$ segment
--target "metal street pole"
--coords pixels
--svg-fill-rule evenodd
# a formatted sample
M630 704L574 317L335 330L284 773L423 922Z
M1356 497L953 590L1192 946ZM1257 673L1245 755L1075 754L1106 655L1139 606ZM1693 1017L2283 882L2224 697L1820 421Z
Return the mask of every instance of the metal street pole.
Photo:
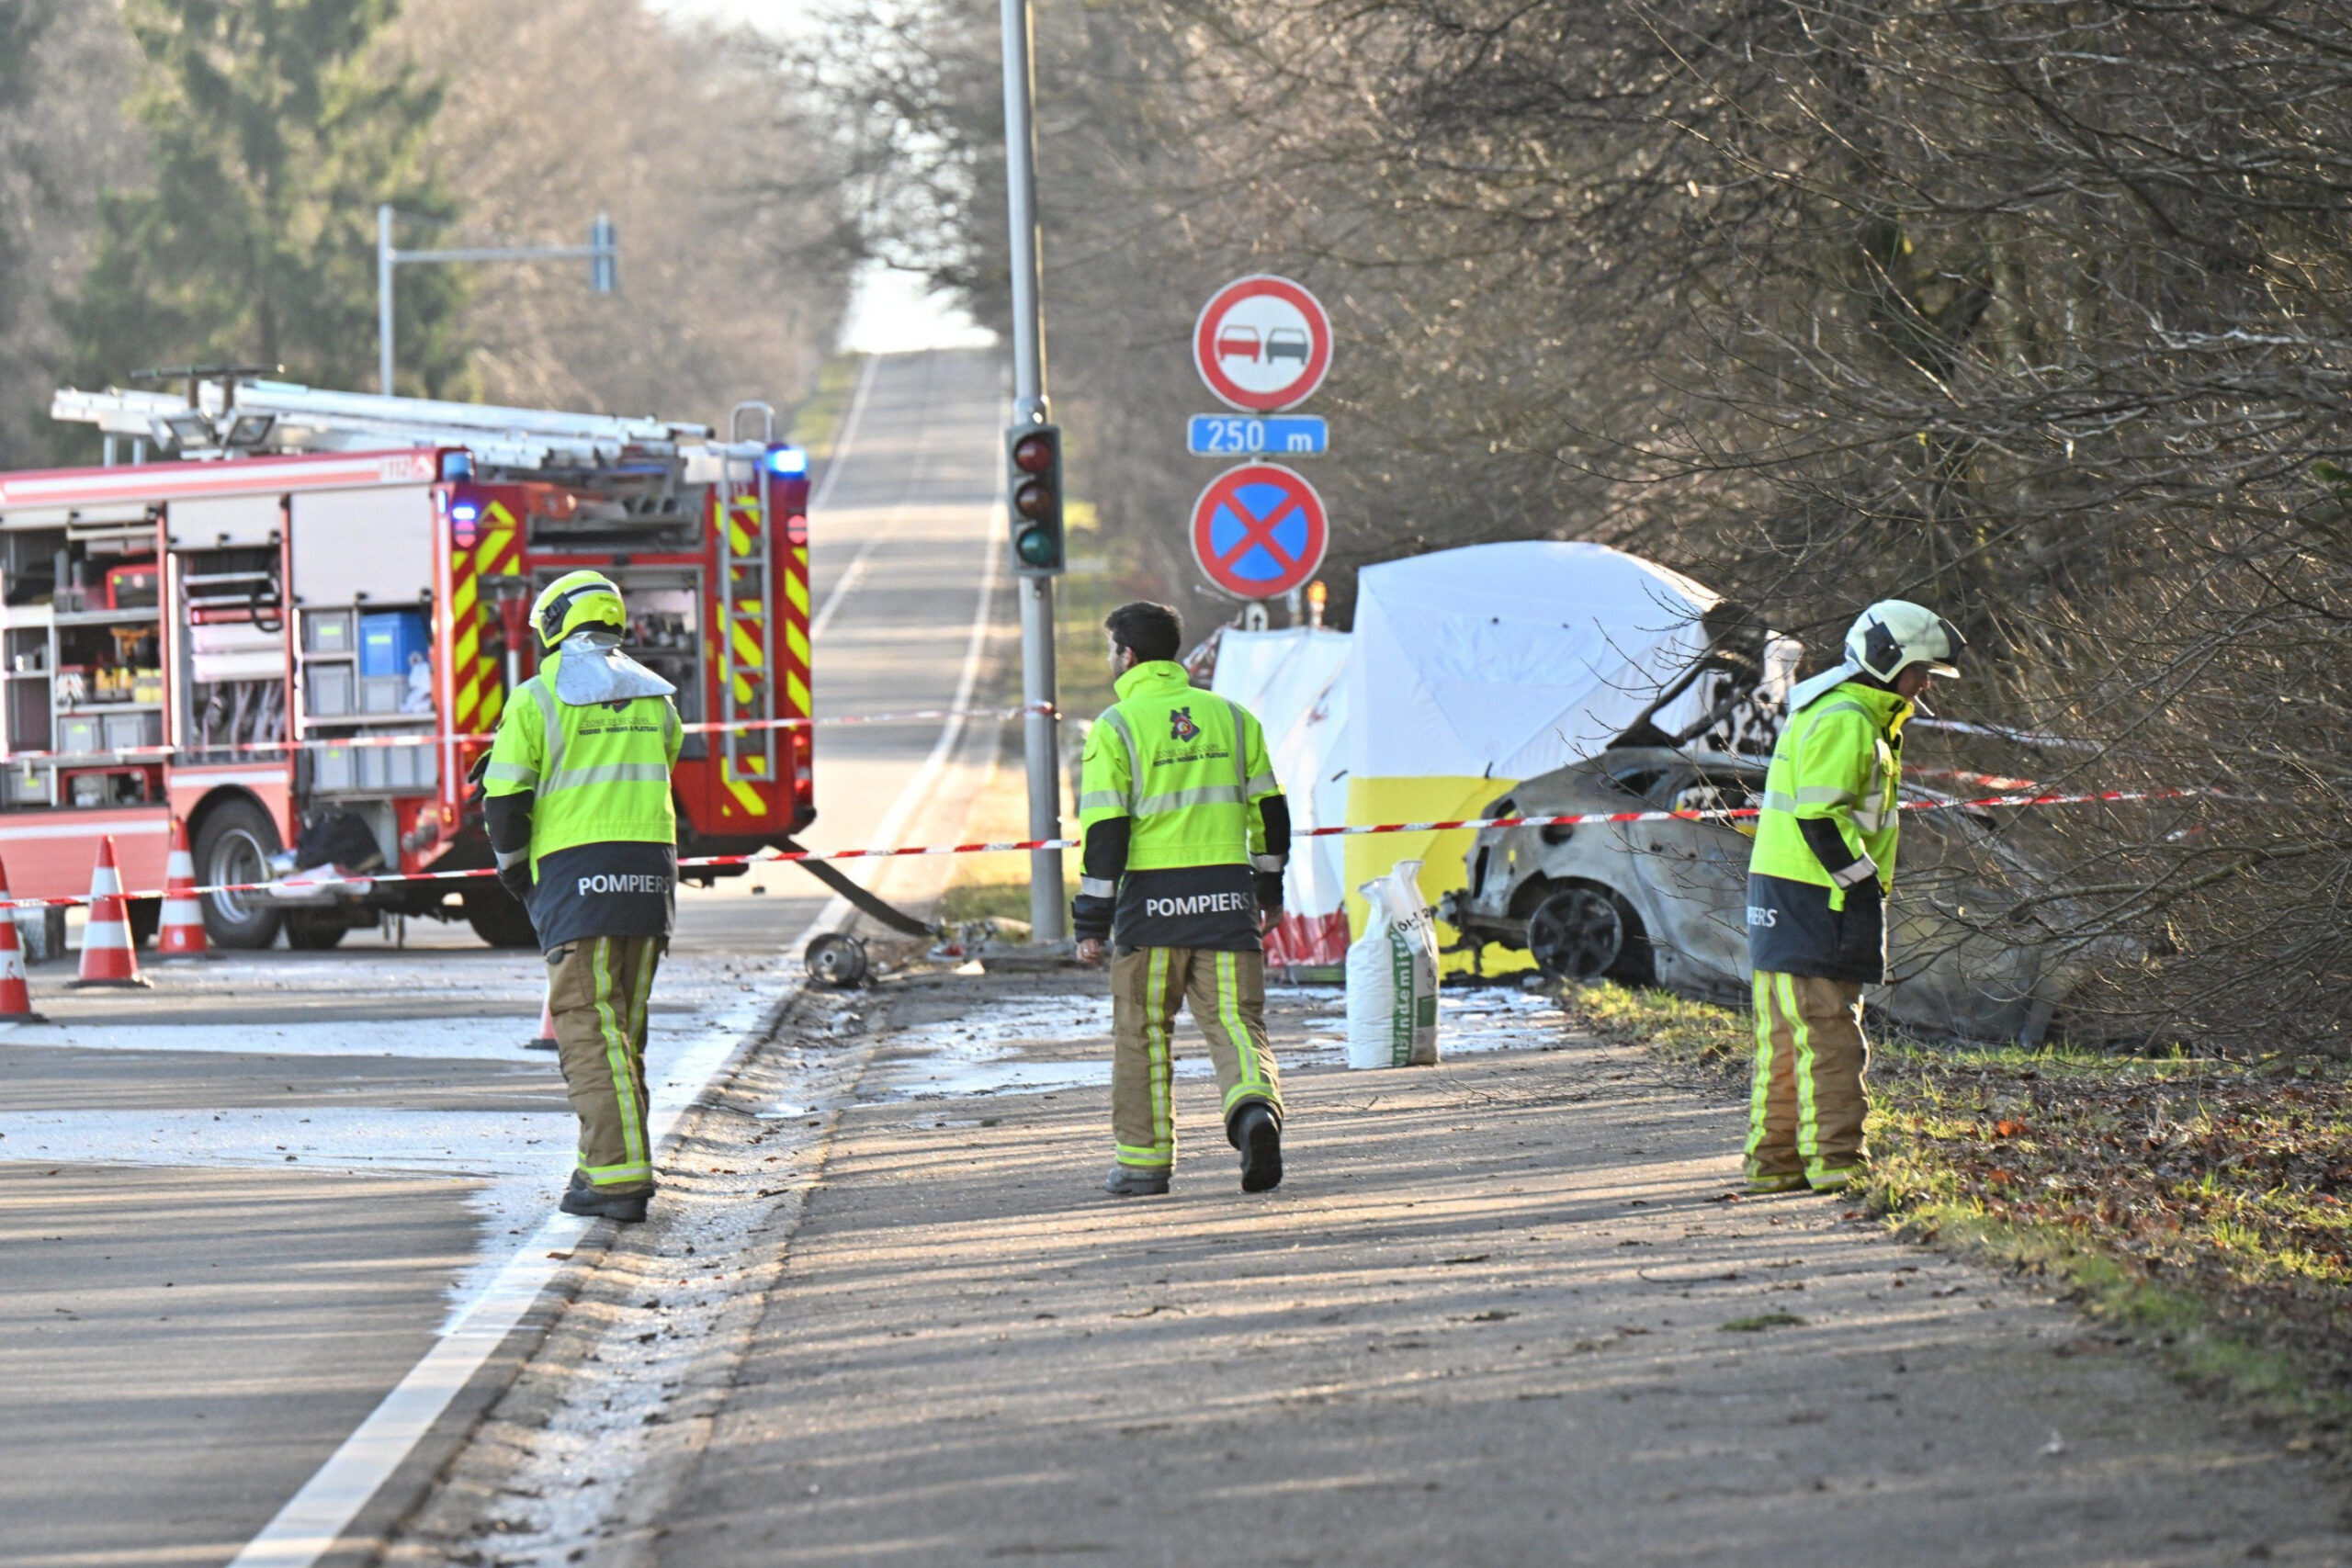
M394 253L392 243L394 209L390 204L380 204L378 209L378 245L377 249L379 296L379 391L385 396L393 396L395 366L393 288Z
M1036 208L1032 0L1001 0L1015 393L1014 423L1046 423L1049 417L1043 338L1039 220ZM1052 577L1017 576L1021 613L1025 753L1030 838L1047 840L1061 835ZM1067 937L1061 852L1032 851L1030 904L1033 942L1059 942Z
M600 212L592 224L590 243L583 246L480 247L399 251L392 243L394 208L385 203L378 208L378 263L380 390L385 397L394 395L394 271L399 265L575 259L586 259L591 263L590 286L594 294L612 294L616 285L616 231L606 214Z

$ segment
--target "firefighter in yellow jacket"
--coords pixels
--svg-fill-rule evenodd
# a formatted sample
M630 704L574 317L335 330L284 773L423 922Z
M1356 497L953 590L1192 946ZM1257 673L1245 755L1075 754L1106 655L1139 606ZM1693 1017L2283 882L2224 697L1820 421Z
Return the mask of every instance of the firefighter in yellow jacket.
M1757 1041L1745 1167L1750 1191L1838 1190L1864 1169L1867 1046L1860 1026L1862 987L1884 978L1885 905L1897 864L1901 734L1931 675L1956 676L1963 640L1951 623L1918 604L1889 599L1867 608L1846 635L1844 663L1797 685L1770 765L1751 862L1746 915L1752 964Z
M544 649L540 669L511 695L482 772L488 828L501 881L529 910L549 972L548 1000L569 1097L581 1124L577 1166L560 1204L565 1213L641 1222L653 1189L644 1061L649 993L673 925L677 835L670 779L684 739L671 684L619 651L628 619L617 586L595 571L574 571L550 582L535 602L531 621Z
M1193 686L1176 657L1182 634L1173 609L1142 602L1117 609L1105 620L1117 701L1091 728L1085 750L1080 804L1084 842L1080 891L1071 909L1080 961L1096 964L1111 948L1114 1043L1113 1105L1115 1156L1104 1190L1119 1197L1167 1192L1175 1158L1170 1032L1175 1012L1186 1001L1211 1050L1227 1139L1239 1152L1243 1190L1268 1190L1283 1179L1281 1083L1264 1025L1263 919L1279 914L1291 823L1257 719L1239 705Z

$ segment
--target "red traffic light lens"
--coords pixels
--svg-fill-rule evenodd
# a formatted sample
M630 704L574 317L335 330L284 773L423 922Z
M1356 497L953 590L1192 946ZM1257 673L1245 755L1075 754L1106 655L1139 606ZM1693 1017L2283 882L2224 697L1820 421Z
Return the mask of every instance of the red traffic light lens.
M1052 467L1055 456L1055 445L1052 437L1040 433L1026 435L1015 442L1012 449L1013 465L1027 474L1043 474Z
M1054 510L1055 501L1052 487L1042 479L1032 479L1020 484L1013 497L1013 508L1024 518L1034 521L1041 521L1049 517Z

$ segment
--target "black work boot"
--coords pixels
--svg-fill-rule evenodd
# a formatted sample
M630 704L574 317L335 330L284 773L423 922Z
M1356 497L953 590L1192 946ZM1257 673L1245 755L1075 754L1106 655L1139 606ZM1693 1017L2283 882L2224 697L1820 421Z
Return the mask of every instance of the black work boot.
M1251 1192L1269 1190L1281 1183L1283 1172L1279 1123L1272 1109L1261 1101L1252 1100L1238 1108L1228 1123L1228 1139L1241 1153L1241 1190Z
M563 1213L575 1215L612 1219L620 1223L640 1223L646 1219L649 1201L655 1190L651 1184L623 1190L597 1189L583 1172L576 1169L559 1206Z
M1145 1168L1114 1163L1102 1185L1107 1193L1120 1197L1166 1194L1170 1189L1170 1174L1166 1168Z

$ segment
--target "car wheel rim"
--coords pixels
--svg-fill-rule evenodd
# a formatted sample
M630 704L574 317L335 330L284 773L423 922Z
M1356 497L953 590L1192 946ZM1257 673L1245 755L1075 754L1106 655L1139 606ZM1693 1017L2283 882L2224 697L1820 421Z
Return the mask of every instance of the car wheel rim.
M1601 894L1577 888L1546 901L1531 919L1529 946L1544 971L1585 981L1599 977L1615 964L1623 946L1623 926L1612 901Z
M266 855L258 840L247 829L232 828L216 842L209 859L207 876L215 886L254 884L266 879ZM249 904L243 894L219 890L209 895L216 909L230 922L242 924L254 917L259 907Z

